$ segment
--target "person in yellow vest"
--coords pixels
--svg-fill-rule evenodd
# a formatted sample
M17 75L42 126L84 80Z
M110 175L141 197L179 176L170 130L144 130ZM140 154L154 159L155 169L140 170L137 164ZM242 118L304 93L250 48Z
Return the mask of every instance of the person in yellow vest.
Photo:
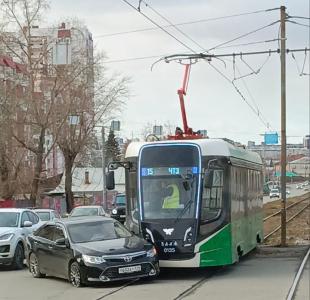
M162 207L163 209L174 208L179 208L180 204L180 193L177 184L171 184L167 186L167 190L168 189L172 191L168 193L171 194L164 198L164 199Z

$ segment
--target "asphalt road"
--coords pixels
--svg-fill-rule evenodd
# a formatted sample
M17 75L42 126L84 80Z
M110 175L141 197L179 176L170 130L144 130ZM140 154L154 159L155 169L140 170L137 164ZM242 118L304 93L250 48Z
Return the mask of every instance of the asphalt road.
M287 187L289 188L290 192L290 194L286 197L289 198L299 196L300 196L308 192L309 191L305 191L302 189L296 189L296 184L288 184ZM263 203L267 203L272 201L279 200L279 198L270 198L268 195L263 197Z
M42 279L33 279L28 270L16 271L0 270L0 300L7 300L97 300L106 299L137 300L142 299L155 300L171 300L182 299L195 300L200 299L225 300L244 299L248 300L261 299L285 299L306 248L302 247L285 249L262 247L241 260L238 264L223 268L198 270L178 269L163 270L159 278L151 282L142 281L132 282L120 282L111 284L103 284L91 287L77 288L72 287L67 281L49 277ZM307 285L305 286L300 295L308 294Z

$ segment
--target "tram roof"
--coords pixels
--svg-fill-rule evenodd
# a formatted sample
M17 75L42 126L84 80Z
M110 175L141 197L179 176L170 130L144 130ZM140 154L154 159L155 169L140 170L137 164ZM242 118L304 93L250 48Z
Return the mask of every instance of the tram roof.
M259 164L263 164L261 158L258 154L254 152L234 145L222 139L196 139L194 140L172 140L149 142L133 142L129 144L125 156L126 158L138 156L141 148L146 145L177 144L191 144L198 145L201 150L202 156L219 156L232 157L252 162Z

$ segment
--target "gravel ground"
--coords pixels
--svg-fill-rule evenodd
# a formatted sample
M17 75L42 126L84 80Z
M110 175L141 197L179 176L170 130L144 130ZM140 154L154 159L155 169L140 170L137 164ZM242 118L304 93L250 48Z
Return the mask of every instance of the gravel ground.
M307 209L293 220L287 224L287 245L310 245L310 206ZM297 205L287 211L287 220L295 213L296 213L303 207L310 203L310 192L304 195L287 199L287 206L291 204L299 201L302 199L307 199L301 204ZM272 214L281 209L281 200L278 200L264 204L264 218ZM280 215L271 218L264 223L264 235L270 232L278 226L280 225ZM273 245L275 246L280 244L280 230L264 242L267 245Z

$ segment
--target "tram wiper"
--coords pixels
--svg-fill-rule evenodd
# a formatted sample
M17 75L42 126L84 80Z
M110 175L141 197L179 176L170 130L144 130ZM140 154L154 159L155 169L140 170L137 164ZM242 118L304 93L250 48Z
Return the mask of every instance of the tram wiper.
M183 185L184 189L187 191L191 190L190 197L190 198L186 203L184 207L180 213L178 215L174 222L175 225L182 217L190 207L193 202L193 196L194 189L192 188L195 180L195 178L192 173L188 173L185 177L182 176L183 180L184 178Z
M189 207L190 209L191 204L194 202L193 199L189 199L186 203L184 207L177 217L174 222L174 224L176 224L186 212Z

